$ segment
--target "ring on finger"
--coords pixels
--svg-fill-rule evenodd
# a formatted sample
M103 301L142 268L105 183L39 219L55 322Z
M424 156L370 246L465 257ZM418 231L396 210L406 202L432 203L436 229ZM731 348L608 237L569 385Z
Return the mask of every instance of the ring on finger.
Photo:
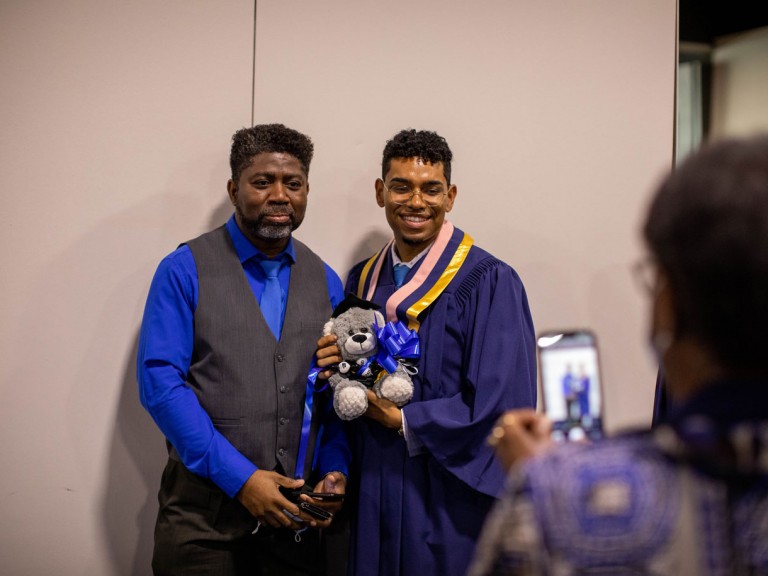
M495 447L504 436L504 430L502 426L498 425L492 429L491 434L487 437L487 442L490 446Z

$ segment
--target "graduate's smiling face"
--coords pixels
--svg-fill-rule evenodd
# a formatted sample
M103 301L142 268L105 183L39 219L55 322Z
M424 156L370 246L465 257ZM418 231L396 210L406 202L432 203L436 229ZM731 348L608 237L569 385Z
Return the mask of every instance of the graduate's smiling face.
M393 158L384 179L375 181L377 204L385 209L385 214L389 225L393 231L399 256L403 261L408 262L433 242L442 227L446 213L452 209L457 192L456 185L448 185L443 170L443 164L439 162L434 164L415 158Z

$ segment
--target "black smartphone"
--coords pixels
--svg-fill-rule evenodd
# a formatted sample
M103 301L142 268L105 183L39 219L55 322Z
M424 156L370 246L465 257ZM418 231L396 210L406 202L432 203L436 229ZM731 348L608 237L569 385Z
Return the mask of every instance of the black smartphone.
M279 491L290 501L295 503L299 502L299 498L301 494L308 494L310 491L309 487L306 484L298 488L291 488L283 486L279 486Z
M300 510L307 513L317 519L322 520L326 520L332 517L331 513L323 509L313 505L307 502L302 501L298 503Z
M307 495L313 499L323 502L333 502L342 501L344 498L344 494L337 493L315 492L308 492Z
M306 484L299 488L289 488L281 486L279 489L282 494L289 500L293 502L299 502L299 496L303 494L319 501L328 502L342 501L344 498L344 494L320 492L313 492Z
M540 333L537 338L537 348L539 359L541 382L541 393L543 411L553 423L552 437L555 441L594 440L603 436L603 411L602 388L596 337L589 329L575 329L573 330L551 331Z

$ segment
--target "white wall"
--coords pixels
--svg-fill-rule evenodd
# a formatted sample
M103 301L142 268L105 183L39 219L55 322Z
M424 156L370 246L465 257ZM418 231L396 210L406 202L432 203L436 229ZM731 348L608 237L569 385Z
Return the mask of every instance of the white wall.
M134 373L136 338L147 289L157 261L179 243L223 221L230 214L224 190L230 134L252 120L253 1L208 2L183 0L120 2L37 0L0 2L0 74L2 78L0 180L4 203L0 218L0 356L2 459L0 565L6 574L147 574L157 486L164 461L163 440L138 403ZM637 222L653 181L671 162L675 52L675 1L533 0L382 2L262 0L257 6L255 121L282 121L313 136L317 149L308 217L299 234L341 272L388 234L372 194L384 141L403 126L437 130L449 139L456 156L454 174L460 192L452 219L479 243L516 267L527 286L537 329L584 324L596 330L602 344L610 426L648 421L654 370L644 349L642 296L632 286L627 267L639 253Z

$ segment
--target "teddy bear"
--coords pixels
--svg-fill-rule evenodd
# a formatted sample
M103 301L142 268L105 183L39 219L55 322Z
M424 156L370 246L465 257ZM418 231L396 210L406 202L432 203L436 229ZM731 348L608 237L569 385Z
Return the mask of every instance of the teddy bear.
M342 359L328 380L333 393L333 407L342 420L352 420L362 415L368 408L367 389L372 389L378 397L388 399L400 407L412 399L414 388L410 373L415 373L415 368L397 352L393 355L379 338L380 333L388 332L391 336L394 323L387 325L378 305L350 294L334 310L331 318L324 326L323 335L335 334ZM415 331L406 331L408 352L403 352L406 357L413 358L418 355L418 338ZM402 342L402 338L396 337L392 340Z

